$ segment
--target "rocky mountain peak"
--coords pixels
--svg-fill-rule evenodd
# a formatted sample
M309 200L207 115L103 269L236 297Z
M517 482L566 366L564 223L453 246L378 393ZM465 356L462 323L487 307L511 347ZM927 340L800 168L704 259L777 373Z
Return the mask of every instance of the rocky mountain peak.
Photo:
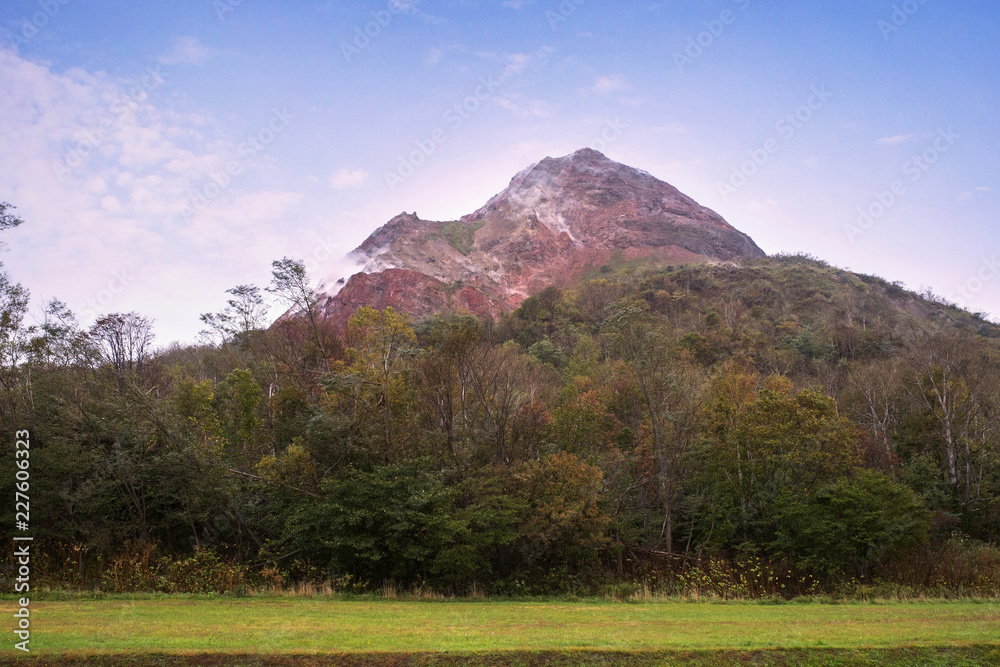
M370 235L351 255L362 264L361 272L350 278L338 293L331 292L323 301L325 314L341 326L363 302L380 308L390 305L419 317L450 309L466 309L478 315L493 315L516 308L526 297L547 286L566 284L615 257L627 260L644 258L661 263L736 261L765 255L749 237L730 226L722 217L647 172L615 162L596 150L585 148L561 158L548 157L516 174L506 189L491 198L483 207L455 221L425 221L413 213L400 213Z

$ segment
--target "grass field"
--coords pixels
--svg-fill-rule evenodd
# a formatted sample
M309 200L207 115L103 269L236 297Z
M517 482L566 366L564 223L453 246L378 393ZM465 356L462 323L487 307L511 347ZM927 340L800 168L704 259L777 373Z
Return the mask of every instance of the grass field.
M747 660L757 664L1000 664L1000 606L995 603L805 604L764 605L755 604L459 601L439 602L353 601L312 599L211 599L149 599L32 602L32 657L47 664L189 664L485 664L489 665L540 664L730 664ZM12 633L6 633L10 645L0 650L4 663L14 660ZM4 617L12 619L14 604L7 600L0 605Z

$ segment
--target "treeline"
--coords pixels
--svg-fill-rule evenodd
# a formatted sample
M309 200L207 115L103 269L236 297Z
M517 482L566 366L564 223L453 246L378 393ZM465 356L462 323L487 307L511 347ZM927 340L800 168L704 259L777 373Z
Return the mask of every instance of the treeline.
M413 323L402 313L361 308L341 337L322 318L301 262L275 261L271 291L299 314L266 327L264 298L257 286L236 286L222 311L202 316L211 343L155 351L152 322L136 313L106 315L84 330L58 301L51 303L41 324L25 325L26 293L6 279L0 321L0 415L6 432L29 428L32 440L32 522L47 583L60 586L180 590L168 573L215 578L273 583L326 582L345 590L379 589L385 582L460 594L475 590L501 594L596 590L637 582L653 588L704 586L722 594L793 594L828 590L849 581L894 583L915 590L955 590L996 596L1000 587L1000 505L998 327L977 316L873 277L852 274L804 257L775 257L745 266L605 267L572 288L548 288L496 323L452 313ZM0 478L0 493L13 498L13 473Z

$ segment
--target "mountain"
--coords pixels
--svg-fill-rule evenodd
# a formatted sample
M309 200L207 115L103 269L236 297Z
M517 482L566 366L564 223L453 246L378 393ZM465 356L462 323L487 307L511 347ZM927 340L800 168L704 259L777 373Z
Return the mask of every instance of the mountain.
M348 279L320 284L320 309L341 331L357 308L366 304L380 309L391 305L418 318L448 310L466 310L476 315L494 317L517 308L524 299L549 285L565 285L609 261L645 259L662 264L737 262L744 259L764 257L765 253L746 235L733 228L721 216L644 171L620 164L591 149L582 149L562 158L547 158L515 175L509 186L476 211L455 221L427 221L407 212L396 216L369 236L350 256L363 268Z

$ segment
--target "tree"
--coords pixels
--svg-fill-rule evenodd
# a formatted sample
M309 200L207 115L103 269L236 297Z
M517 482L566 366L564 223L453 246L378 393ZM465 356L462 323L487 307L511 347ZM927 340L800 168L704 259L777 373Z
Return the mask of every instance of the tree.
M441 573L434 563L440 558L445 558L454 569L446 575L454 580L474 574L481 564L473 553L457 561L449 552L470 538L466 522L454 516L453 494L437 476L423 469L420 461L375 468L370 472L349 469L339 479L327 479L321 485L324 497L320 502L303 505L290 517L286 533L292 544L333 574L350 574L363 582L379 584L386 580L410 583Z
M231 341L239 344L245 342L251 333L264 328L265 320L269 308L265 303L258 287L251 285L239 285L225 291L234 297L227 301L227 308L217 313L203 313L200 318L211 330L202 333L209 335L213 332L222 338L222 342Z
M849 375L849 383L860 395L855 408L856 417L859 423L867 426L874 440L881 446L886 465L895 473L894 468L897 461L891 442L897 428L901 409L903 379L899 361L894 359L876 361L856 366Z
M236 369L216 386L212 401L212 406L218 418L222 433L232 450L232 456L241 451L243 457L254 461L259 455L255 448L259 440L262 423L260 408L263 398L262 390L248 370Z
M575 386L568 386L563 392L563 399L559 405L551 411L552 418L548 428L548 433L551 440L560 450L587 457L600 453L613 444L621 425L613 414L607 409L608 400L607 391L603 392L591 387L592 382L586 382L584 378L576 378Z
M426 429L432 434L432 446L444 458L449 459L464 468L471 464L475 448L475 434L479 427L481 416L473 397L471 364L486 334L482 322L471 316L451 316L435 322L427 335L428 343L416 360L415 368L421 385L416 397L422 403Z
M29 344L28 333L23 323L29 305L30 297L29 291L20 284L12 282L5 271L0 270L0 387L3 391L3 399L0 403L0 415L11 428L19 406L28 400L28 391L27 380L19 368L27 353Z
M126 378L140 372L150 360L154 337L151 320L134 312L128 313L113 313L99 318L90 329L89 336L101 358L118 377L120 391L124 391Z
M349 396L363 404L362 410L371 408L379 415L380 427L385 453L389 456L399 456L403 447L396 440L396 422L401 413L396 409L400 398L405 392L406 386L399 368L399 361L412 353L417 341L406 314L396 312L392 307L379 311L369 306L361 306L348 321L347 339L349 344L348 355L352 362L343 373L334 374L327 381L327 387Z
M778 551L783 552L804 566L835 576L848 566L853 566L855 575L862 580L870 578L872 564L899 556L907 550L921 546L926 542L930 515L914 492L881 473L873 471L858 471L857 473L822 486L807 501L790 506L784 511L776 544Z
M64 303L57 299L51 299L45 306L43 312L43 321L38 325L28 329L32 336L30 352L34 364L55 368L68 366L85 356L86 337L81 331L74 314Z
M16 207L6 202L0 202L0 231L16 227L20 225L24 222L20 217L8 211L12 211L16 209Z
M289 310L284 317L297 315L306 317L312 330L314 341L320 351L326 367L329 358L326 342L320 328L319 298L312 285L306 270L304 261L285 258L272 262L272 284L266 289L283 301Z
M12 429L19 402L23 402L29 395L27 383L22 387L22 375L17 368L27 350L27 337L23 322L30 300L30 292L20 284L12 281L0 262L0 388L4 392L0 404L0 418ZM11 212L16 207L6 202L0 202L0 231L13 228L23 224L23 220Z
M594 560L599 549L610 543L605 533L610 519L601 506L603 472L568 452L562 452L534 461L526 462L520 474L530 503L530 513L522 529L529 562L550 567L559 564L566 565Z
M933 418L942 447L942 465L949 485L964 507L969 507L978 497L978 480L982 480L983 464L993 457L987 457L986 452L993 447L998 427L995 417L995 399L998 393L997 372L1000 365L995 356L987 354L969 335L940 334L919 336L911 347L910 358L914 373L911 392Z
M673 352L677 339L668 324L656 322L641 305L629 302L621 302L615 306L605 323L606 337L611 351L623 361L627 374L640 393L652 436L652 454L655 460L658 489L664 517L660 536L668 553L673 553L673 517L684 472L684 458L698 435L703 381L694 367L677 359Z
M488 340L475 348L469 366L469 380L475 405L481 416L481 431L478 435L487 461L494 463L520 461L534 456L537 440L538 430L546 419L539 411L534 399L539 392L539 379L529 364L529 358L522 354L518 345L512 342L497 345Z
M708 467L717 478L716 493L720 503L728 509L729 537L740 538L747 544L765 545L771 543L780 527L782 512L793 504L808 501L818 488L852 472L862 463L858 427L838 413L833 399L811 389L793 393L791 382L782 376L770 376L759 390L755 375L729 367L714 378L706 408L708 446L705 456Z

